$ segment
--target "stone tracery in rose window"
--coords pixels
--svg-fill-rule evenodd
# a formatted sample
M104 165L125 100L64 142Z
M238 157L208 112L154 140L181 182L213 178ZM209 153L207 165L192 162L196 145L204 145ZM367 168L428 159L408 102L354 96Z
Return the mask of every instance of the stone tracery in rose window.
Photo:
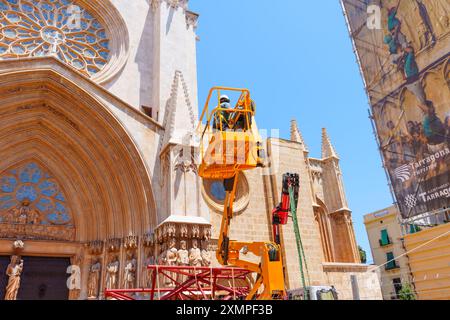
M99 21L83 8L78 5L76 1L62 0L0 0L0 60L28 57L54 56L63 62L68 64L87 76L93 76L102 70L108 62L110 55L110 43L106 30Z

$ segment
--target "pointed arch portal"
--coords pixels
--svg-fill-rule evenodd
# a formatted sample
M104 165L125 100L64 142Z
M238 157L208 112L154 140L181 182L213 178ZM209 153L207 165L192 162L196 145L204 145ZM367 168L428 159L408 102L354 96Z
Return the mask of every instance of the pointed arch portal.
M143 235L156 225L156 209L148 170L137 147L132 138L108 108L90 93L83 90L72 81L52 69L42 69L10 72L0 76L0 225L14 219L14 213L28 209L39 217L35 225L44 228L59 228L58 235L50 238L81 243L90 241L124 237L130 234ZM45 239L50 236L34 234L32 238ZM14 220L12 224L19 225L18 220Z

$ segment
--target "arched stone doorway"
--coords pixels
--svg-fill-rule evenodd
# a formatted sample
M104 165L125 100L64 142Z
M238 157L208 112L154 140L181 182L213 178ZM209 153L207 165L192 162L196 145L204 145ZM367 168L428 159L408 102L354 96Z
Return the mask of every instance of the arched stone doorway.
M22 221L2 217L2 223L12 225L9 231L0 236L0 256L9 256L13 254L12 242L17 239L22 239L26 245L20 253L23 256L70 258L72 264L80 267L81 279L81 290L72 290L70 298L86 297L93 264L99 262L101 267L97 285L97 297L101 295L106 282L106 266L116 258L119 263L116 285L122 286L124 266L129 261L139 265L144 259L144 247L138 244L149 243L147 235L156 225L156 209L149 171L132 137L107 106L67 78L54 71L45 69L14 72L0 75L0 172L6 177L15 175L11 172L29 167L37 168L54 182L61 194L60 199L52 198L53 205L59 204L59 211L47 212L50 217L58 216L71 221L64 227L71 230L65 237L62 231L53 236L48 230L63 227L46 216L45 225L31 223L31 219L25 217ZM25 181L25 195L17 198L15 189L5 196L15 195L17 201L9 207L7 197L2 203L6 207L0 210L0 216L5 217L14 210L26 210L30 205L29 211L42 215L45 210L45 205L34 198L33 192L41 193L48 189L33 186ZM134 286L141 280L137 273ZM63 210L61 198L66 205ZM39 178L35 183L44 183ZM0 270L3 277L5 270Z

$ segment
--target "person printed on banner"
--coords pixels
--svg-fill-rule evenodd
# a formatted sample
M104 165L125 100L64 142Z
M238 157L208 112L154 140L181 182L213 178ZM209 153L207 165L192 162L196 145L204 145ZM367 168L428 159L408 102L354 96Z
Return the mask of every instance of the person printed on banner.
M387 122L386 126L388 130L388 136L389 138L384 148L386 152L386 157L389 161L391 167L397 167L403 161L403 157L402 138L394 123L391 120Z
M388 28L389 34L385 36L384 41L389 47L389 51L391 55L391 62L398 67L399 71L403 73L403 65L401 62L403 55L404 51L408 45L407 37L401 32L401 21L396 17L399 6L389 9L388 14Z
M420 80L419 73L419 69L418 65L416 61L414 49L410 45L405 49L404 60L404 77L406 81L406 87L410 92L414 94L423 108L427 108L426 103L426 97L425 92Z
M427 142L423 134L422 126L419 122L411 121L407 121L407 130L409 135L408 142L410 146L412 152L411 153L415 158L415 160L419 160L427 150Z
M450 148L450 113L447 113L446 118L445 116L444 125L446 134L446 142L448 147Z
M423 131L427 140L428 146L431 153L435 153L441 151L444 146L443 145L446 141L446 130L443 122L439 118L436 113L436 109L432 101L427 100L425 103L426 108L419 106L424 114L422 125L423 127Z
M428 150L429 154L436 154L443 151L447 147L446 140L446 129L443 122L439 118L436 113L436 110L433 103L427 100L426 103L426 108L420 107L424 113L423 124L422 122L424 134L427 140ZM446 158L440 158L437 162L437 166L433 174L431 171L429 175L437 175L441 172L445 171L447 166L446 162Z

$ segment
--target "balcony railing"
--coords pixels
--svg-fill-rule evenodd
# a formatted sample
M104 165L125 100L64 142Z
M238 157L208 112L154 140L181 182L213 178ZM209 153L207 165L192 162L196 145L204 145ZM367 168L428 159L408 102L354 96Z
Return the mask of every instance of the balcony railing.
M385 270L387 271L397 269L401 268L400 267L397 263L396 261L393 261L389 262L389 263L385 265Z
M390 238L388 236L387 242L382 240L383 239L379 239L379 243L381 247L387 246L392 244L392 242Z

